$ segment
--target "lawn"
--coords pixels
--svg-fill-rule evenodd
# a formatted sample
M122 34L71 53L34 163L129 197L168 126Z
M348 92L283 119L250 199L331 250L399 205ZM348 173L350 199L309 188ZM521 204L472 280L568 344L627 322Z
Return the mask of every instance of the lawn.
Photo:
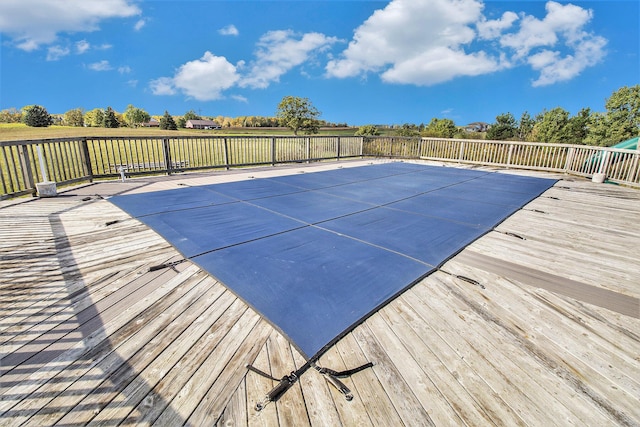
M171 131L154 128L114 128L86 127L52 126L44 128L29 127L23 124L9 124L1 123L0 128L0 141L16 141L23 140L102 136L117 137L174 136L185 136L189 135L198 136L210 135L215 136L223 136L256 135L260 136L271 135L293 135L292 131L286 128L227 128L219 130L200 130L182 129L175 131ZM323 128L318 135L347 136L352 136L358 128Z

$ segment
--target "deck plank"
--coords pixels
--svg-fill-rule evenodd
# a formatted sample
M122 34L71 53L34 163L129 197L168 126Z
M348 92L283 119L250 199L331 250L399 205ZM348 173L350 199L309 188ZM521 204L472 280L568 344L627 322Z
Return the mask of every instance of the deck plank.
M418 423L422 425L434 425L433 421L428 413L428 408L423 407L415 393L421 394L423 390L413 390L410 384L407 384L402 374L391 358L383 344L379 343L374 332L370 328L369 324L363 324L352 332L367 359L375 363L373 370L380 379L380 381L384 386L384 391L394 406L403 423L407 425L414 423Z
M357 392L354 398L361 402L365 410L365 414L359 414L360 417L368 416L371 425L383 427L391 425L402 425L402 420L374 370L371 368L362 371L350 377L351 382ZM353 368L364 365L369 362L377 363L377 361L368 359L361 349L357 341L352 333L345 335L336 345L336 348L340 354L346 367ZM366 418L363 425L367 425Z

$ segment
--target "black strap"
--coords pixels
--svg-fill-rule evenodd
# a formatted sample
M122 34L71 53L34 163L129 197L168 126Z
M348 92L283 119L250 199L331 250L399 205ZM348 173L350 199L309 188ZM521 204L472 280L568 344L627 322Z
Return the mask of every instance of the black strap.
M268 403L277 401L299 378L299 377L311 367L315 369L326 378L328 382L338 389L345 397L349 401L353 399L353 395L348 387L338 379L347 377L368 368L374 365L370 362L356 368L339 372L335 371L331 369L318 366L309 361L296 371L284 376L280 380L263 371L248 364L245 365L247 369L264 377L279 382L271 391L266 394L263 400L257 403L255 407L256 411L262 410Z
M322 374L327 373L335 377L340 378L345 378L350 376L363 370L374 366L373 362L369 362L365 364L356 368L338 372L326 367L320 367L316 366L315 369Z
M249 370L271 380L276 381L280 381L280 379L278 379L263 371L249 364L248 364L244 366Z
M159 270L166 268L173 268L176 266L188 260L186 259L182 259L177 261L169 262L149 267L148 271L151 272Z

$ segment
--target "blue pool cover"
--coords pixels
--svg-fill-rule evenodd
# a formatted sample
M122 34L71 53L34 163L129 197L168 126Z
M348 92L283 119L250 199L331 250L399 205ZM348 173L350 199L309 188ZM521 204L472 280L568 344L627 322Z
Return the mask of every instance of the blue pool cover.
M553 185L555 180L462 169L394 162L334 170L138 194L115 196L109 200L156 231L188 258L217 278L283 333L307 359L315 359L342 336L396 296L435 270L447 260Z

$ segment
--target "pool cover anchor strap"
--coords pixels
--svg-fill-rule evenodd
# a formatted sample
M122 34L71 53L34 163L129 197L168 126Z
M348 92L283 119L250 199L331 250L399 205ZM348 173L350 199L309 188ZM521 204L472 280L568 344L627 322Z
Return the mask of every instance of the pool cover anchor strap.
M373 363L369 362L356 368L340 372L338 372L328 368L318 366L314 364L312 365L315 370L325 377L327 381L331 384L339 391L344 394L347 401L351 401L353 399L353 395L349 388L345 384L338 379L341 378L345 378L350 376L365 369L372 367Z
M337 378L345 378L375 365L370 362L356 368L344 371L338 372L328 368L321 367L312 362L308 362L296 371L284 376L280 379L276 378L265 372L249 364L245 365L247 369L264 377L279 382L260 402L256 403L255 410L260 411L266 407L271 402L275 402L294 384L298 381L299 377L311 367L325 377L328 382L344 395L347 401L351 401L353 397L351 390L341 381Z
M186 257L185 259L182 259L175 261L152 266L149 267L148 271L151 272L159 270L166 268L170 268L174 269L175 266L187 261Z

